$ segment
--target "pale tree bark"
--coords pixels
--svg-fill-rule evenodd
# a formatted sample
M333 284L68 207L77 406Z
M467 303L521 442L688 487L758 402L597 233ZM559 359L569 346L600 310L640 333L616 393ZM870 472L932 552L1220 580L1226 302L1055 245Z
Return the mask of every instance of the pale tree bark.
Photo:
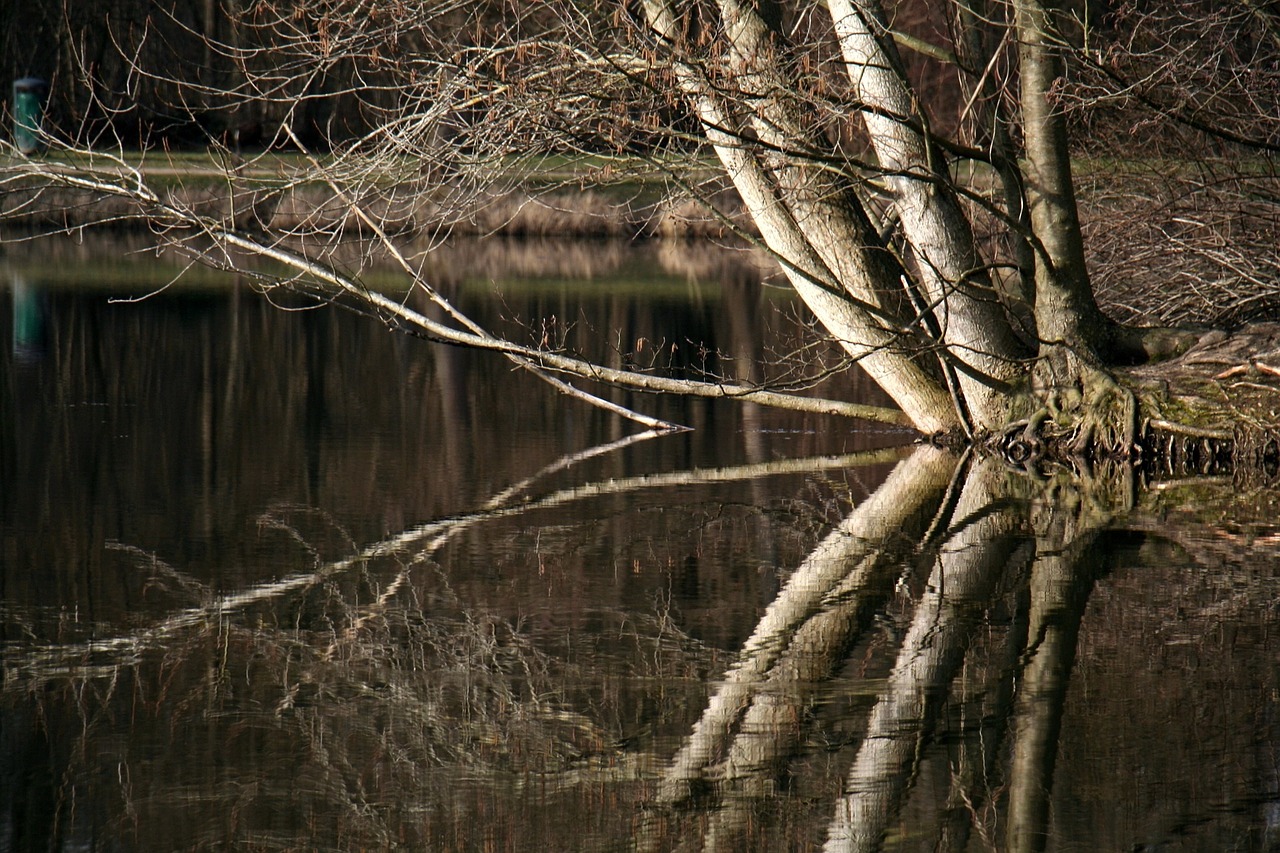
M837 284L855 297L890 315L909 317L912 310L901 282L905 272L885 246L850 181L820 162L831 157L831 147L817 129L808 125L794 82L784 76L786 40L777 27L773 3L745 4L732 0L717 0L731 53L726 68L742 98L750 131L761 144L759 158L804 237ZM767 20L761 7L769 7Z
M916 265L917 280L937 319L949 355L961 366L960 381L971 417L980 428L995 429L1008 419L1008 384L1022 371L1022 360L1031 355L1015 334L975 243L969 221L961 209L945 164L937 155L924 131L926 124L890 47L882 12L874 0L829 0L828 4L843 55L872 144L889 187Z
M854 221L851 212L821 201L825 196L802 174L778 180L748 143L740 109L716 90L699 67L684 57L676 12L670 0L645 0L644 8L650 28L672 52L675 72L712 146L763 237L802 299L829 331L906 413L914 425L923 432L949 431L961 423L952 399L942 384L922 366L904 334L910 330L886 320L882 296L895 282L884 280L891 268L882 249L870 243L869 229ZM763 47L763 22L751 20L754 14L726 2L730 15L725 24L737 37L739 71L752 50ZM787 148L802 146L804 141L787 134ZM795 129L790 121L772 114L782 128Z

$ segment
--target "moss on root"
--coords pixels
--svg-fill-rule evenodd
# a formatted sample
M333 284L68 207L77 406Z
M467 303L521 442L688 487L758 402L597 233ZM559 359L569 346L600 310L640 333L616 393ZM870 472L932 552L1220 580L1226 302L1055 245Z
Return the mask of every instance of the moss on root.
M1027 466L1050 460L1076 464L1131 458L1137 443L1137 400L1133 392L1114 373L1089 363L1064 345L1046 348L1031 374L1029 383L1012 402L1012 410L1027 413L1016 418L1003 429L980 437L982 446L1016 464Z
M1011 402L1012 420L1004 429L980 437L981 446L1020 467L1059 465L1084 473L1101 464L1119 464L1142 469L1154 476L1183 477L1228 474L1251 481L1274 482L1280 474L1280 324L1258 324L1232 333L1208 332L1174 358L1133 368L1103 368L1063 346L1048 347L1035 366L1028 383Z

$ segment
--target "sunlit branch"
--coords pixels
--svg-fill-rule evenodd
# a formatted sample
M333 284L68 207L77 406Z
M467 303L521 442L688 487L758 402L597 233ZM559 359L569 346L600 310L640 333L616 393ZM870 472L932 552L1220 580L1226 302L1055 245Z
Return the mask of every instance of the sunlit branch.
M399 301L373 290L329 266L275 242L269 243L248 234L230 230L220 222L177 207L161 199L146 185L141 171L124 163L123 158L104 158L116 168L102 173L91 166L79 167L50 162L23 161L14 168L16 174L53 180L63 185L129 199L144 206L139 215L167 228L188 229L211 240L220 253L217 257L184 243L186 251L201 252L212 264L240 269L227 250L233 248L282 264L370 307L384 318L435 341L495 352L527 361L529 365L617 387L644 392L736 400L792 410L866 419L907 426L909 419L900 411L876 406L792 395L730 382L705 382L667 377L611 368L561 353L523 346L480 332L457 329L435 321ZM128 176L130 184L117 183L120 176Z
M383 228L365 209L345 192L291 129L286 128L289 137L304 153L318 174L322 175L329 187L376 236L383 247L412 281L415 287L421 290L451 317L471 332L495 343L500 342L459 310L435 288L430 285L408 261ZM642 414L600 397L581 390L548 373L524 358L508 352L507 357L516 364L527 369L562 393L656 430L677 430L686 428L677 424Z

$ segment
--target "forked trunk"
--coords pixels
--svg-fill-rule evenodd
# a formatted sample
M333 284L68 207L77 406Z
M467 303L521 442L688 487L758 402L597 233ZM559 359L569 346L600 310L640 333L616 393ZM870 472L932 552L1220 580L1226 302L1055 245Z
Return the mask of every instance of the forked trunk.
M907 83L883 45L880 12L870 4L833 0L830 7L876 153L888 178L910 252L911 271L897 261L876 232L852 183L823 164L833 155L828 142L807 123L798 81L787 78L786 40L756 6L732 0L718 0L728 57L719 60L714 82L700 63L709 51L699 44L697 57L687 54L671 0L646 0L649 25L670 50L677 77L708 138L764 238L804 300L832 333L925 433L964 427L980 431L1000 428L1010 416L1010 395L1032 354L1019 339L994 288L944 164L936 161Z
M936 154L926 134L927 118L919 111L888 37L883 15L875 0L829 0L828 6L875 154L893 192L893 201L914 260L916 279L934 314L949 356L958 364L964 402L977 428L996 429L1007 420L1009 382L1021 373L1023 359L1032 354L1020 343L991 283L989 272L977 249L969 223L958 202L946 165Z
M920 356L927 342L887 310L883 297L896 283L889 278L895 270L882 246L874 245L871 231L858 219L847 195L845 208L832 204L825 185L816 184L802 169L785 164L768 164L746 140L755 133L743 108L710 82L696 63L686 58L675 11L669 0L646 0L644 7L650 27L673 54L673 66L684 94L690 99L706 135L766 242L799 294L826 328L908 415L915 427L925 432L950 431L960 423L952 395ZM725 2L726 26L735 38L738 72L749 71L749 76L763 74L759 49L764 25L755 12ZM783 130L796 130L781 105L763 104ZM789 147L804 150L805 139L790 138Z

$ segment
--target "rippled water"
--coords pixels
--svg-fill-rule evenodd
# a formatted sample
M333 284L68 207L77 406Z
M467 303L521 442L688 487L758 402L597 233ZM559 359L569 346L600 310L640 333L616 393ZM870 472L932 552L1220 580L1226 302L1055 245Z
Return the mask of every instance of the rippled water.
M696 428L678 435L644 439L632 425L564 398L494 357L426 344L339 309L282 311L237 279L188 280L133 303L169 280L174 259L44 241L0 254L0 463L0 850L377 849L484 850L1280 850L1280 532L1274 493L1233 483L1144 483L1135 507L1114 484L1056 483L909 446L909 435L826 419L719 403L617 398ZM603 244L539 247L489 244L441 251L432 274L473 314L528 341L549 337L613 363L739 372L807 344L794 308L736 254ZM883 402L856 374L842 374L815 393Z

